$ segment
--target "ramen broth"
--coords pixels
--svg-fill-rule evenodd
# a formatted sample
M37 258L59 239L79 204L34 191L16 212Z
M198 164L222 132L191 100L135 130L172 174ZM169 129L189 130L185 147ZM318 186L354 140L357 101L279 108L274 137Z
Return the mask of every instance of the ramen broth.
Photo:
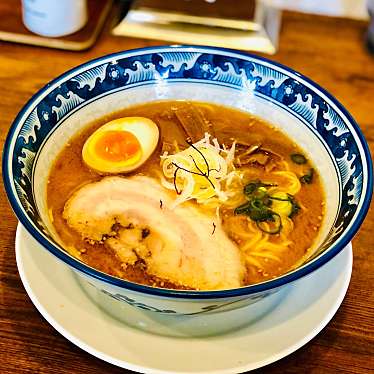
M190 289L196 287L148 273L147 262L139 258L134 263L124 264L123 259L102 240L89 240L68 224L63 212L68 199L81 187L105 179L105 173L95 171L82 160L82 149L88 137L103 125L114 119L125 117L145 117L157 123L160 134L156 149L144 164L130 173L119 174L126 178L138 175L150 177L158 183L163 178L162 157L183 151L205 134L198 128L187 129L189 125L196 126L202 120L206 131L226 149L235 149L235 162L231 165L230 198L217 205L218 196L202 201L192 199L179 205L189 204L201 212L209 212L219 218L219 228L218 223L209 228L209 235L215 236L215 230L221 229L239 251L245 271L241 279L241 287L274 278L290 270L310 255L321 225L324 213L324 194L319 175L303 150L277 128L258 117L232 108L208 103L176 101L161 101L130 107L103 117L91 123L82 131L71 139L59 154L50 171L47 189L47 202L54 227L66 250L90 266L108 274L134 282L163 288ZM172 199L177 199L180 195L172 189L173 183L171 178L165 193ZM198 177L205 181L209 188L209 177L205 175ZM298 190L293 194L289 193L288 188ZM160 198L160 213L164 209ZM230 185L227 178L222 186Z

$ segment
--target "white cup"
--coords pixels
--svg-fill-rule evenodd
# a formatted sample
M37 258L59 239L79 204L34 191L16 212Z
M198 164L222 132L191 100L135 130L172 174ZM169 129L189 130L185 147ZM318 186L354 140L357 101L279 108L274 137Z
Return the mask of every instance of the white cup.
M87 21L87 5L86 0L22 0L23 18L24 25L32 32L43 36L52 37L58 37L74 33L83 27Z

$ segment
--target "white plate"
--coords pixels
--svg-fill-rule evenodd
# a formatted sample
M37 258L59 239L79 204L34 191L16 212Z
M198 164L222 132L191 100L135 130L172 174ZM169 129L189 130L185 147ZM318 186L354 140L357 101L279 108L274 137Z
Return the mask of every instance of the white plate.
M345 295L349 284L352 267L352 248L350 244L337 256L320 269L296 282L285 295L284 299L270 312L254 323L237 331L217 336L204 338L174 338L150 334L130 327L114 319L98 308L81 289L72 271L48 252L40 248L38 243L19 224L16 237L16 255L19 272L27 293L38 310L54 328L69 340L90 354L120 367L144 373L198 373L202 374L239 373L261 367L283 358L307 343L321 331L335 314Z

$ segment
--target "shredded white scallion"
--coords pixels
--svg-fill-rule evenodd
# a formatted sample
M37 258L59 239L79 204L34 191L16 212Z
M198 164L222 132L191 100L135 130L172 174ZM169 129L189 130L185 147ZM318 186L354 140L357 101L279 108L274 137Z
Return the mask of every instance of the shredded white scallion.
M175 190L178 195L174 203L175 206L191 199L195 199L199 203L205 204L218 198L218 201L223 202L227 201L233 194L229 191L229 187L237 177L240 181L242 176L234 167L235 141L229 149L223 144L221 146L216 138L212 138L209 133L205 133L203 138L182 151L172 154L164 153L161 157L161 165L164 175L161 181L162 185L168 189Z

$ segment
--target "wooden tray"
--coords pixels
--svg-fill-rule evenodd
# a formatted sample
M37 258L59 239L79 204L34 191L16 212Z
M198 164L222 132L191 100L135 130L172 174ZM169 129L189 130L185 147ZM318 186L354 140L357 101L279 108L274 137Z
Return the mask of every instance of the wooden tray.
M86 49L92 46L96 40L104 24L104 22L113 4L113 0L87 0L88 10L88 22L82 29L73 34L55 38L41 36L33 33L24 26L22 19L22 12L21 1L9 0L0 0L0 40L33 45L60 49L77 51Z

